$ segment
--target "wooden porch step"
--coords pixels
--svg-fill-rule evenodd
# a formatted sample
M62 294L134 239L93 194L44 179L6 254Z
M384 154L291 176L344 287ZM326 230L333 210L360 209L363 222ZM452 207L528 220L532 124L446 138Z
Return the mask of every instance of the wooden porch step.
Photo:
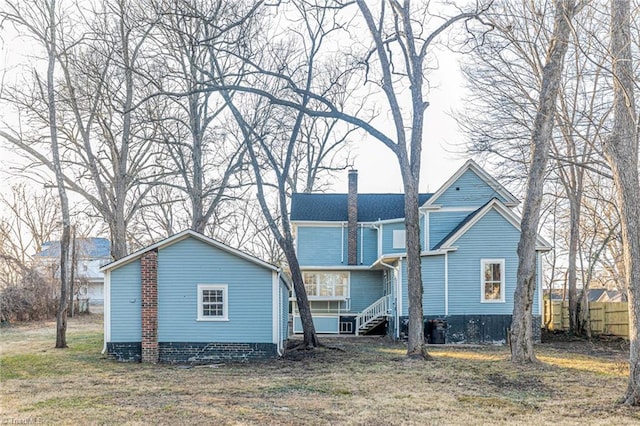
M381 316L374 319L365 325L360 327L360 332L361 334L365 334L370 331L372 330L381 324L386 321L386 316Z

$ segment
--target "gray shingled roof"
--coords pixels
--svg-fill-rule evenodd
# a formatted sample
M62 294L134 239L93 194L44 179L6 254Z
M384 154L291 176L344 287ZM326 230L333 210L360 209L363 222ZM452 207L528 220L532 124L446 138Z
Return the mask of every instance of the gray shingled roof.
M106 258L110 257L110 241L105 238L80 238L76 240L78 256L82 258ZM60 256L60 241L52 241L43 243L41 251L36 254L36 256L43 257L56 257Z
M347 202L347 194L318 194L298 193L292 195L291 208L291 221L348 221ZM358 222L373 222L379 220L404 218L404 194L358 194ZM419 194L419 204L421 205L427 201L432 193Z

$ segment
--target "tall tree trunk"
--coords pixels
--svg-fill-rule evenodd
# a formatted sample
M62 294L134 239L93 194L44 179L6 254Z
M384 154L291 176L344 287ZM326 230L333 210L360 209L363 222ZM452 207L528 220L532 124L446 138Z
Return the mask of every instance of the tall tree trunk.
M303 346L310 349L320 345L313 321L310 307L300 267L295 250L287 202L286 184L290 168L290 161L286 161L278 171L275 163L270 164L273 168L277 176L278 200L278 206L280 213L280 227L272 214L267 203L265 191L265 184L256 151L256 146L264 146L264 142L253 140L249 125L233 102L228 92L223 90L221 93L227 105L230 109L241 129L255 178L255 182L257 189L257 198L264 217L272 233L286 257L294 287L294 291L303 329ZM292 151L301 125L303 114L299 110L294 129L290 135L287 159L291 157Z
M517 282L514 297L514 307L512 325L510 333L511 347L511 361L519 363L536 362L533 345L533 321L532 312L536 281L536 243L544 184L544 179L553 129L557 97L559 90L563 66L564 57L567 51L571 27L571 18L577 13L574 0L558 0L554 3L556 8L553 33L542 75L542 84L539 103L535 120L531 142L532 147L531 164L527 184L526 197L523 206L523 213L521 225L521 235L517 250L518 260Z
M203 135L200 128L200 122L198 110L197 98L200 94L193 94L189 96L189 104L190 126L192 142L192 156L193 178L191 184L192 188L189 194L192 206L192 223L191 228L197 232L203 233L206 226L206 221L204 217L203 196L203 188L204 184L202 155L203 145L202 139ZM193 76L194 79L198 77Z
M74 317L75 313L74 294L74 286L76 278L77 270L77 247L76 230L76 226L72 224L72 230L71 253L71 262L70 287L69 295L70 311L70 317Z
M577 279L577 258L579 238L580 213L581 205L581 195L574 193L569 195L570 213L570 228L569 243L568 266L569 324L570 333L577 334L579 329L578 310Z
M124 197L117 199L116 202L116 208L115 215L110 223L111 247L111 255L114 260L117 260L126 256L127 255L126 234L126 222L124 216Z
M125 99L122 106L123 115L122 132L120 143L120 151L114 163L114 182L115 202L111 227L111 254L115 261L128 255L126 241L126 228L128 220L125 212L127 189L130 178L128 172L129 153L132 140L131 130L134 92L133 63L130 54L130 31L125 20L127 4L124 0L118 0L119 24L119 34L121 42L122 58L124 70Z
M408 298L409 302L408 309L408 340L407 355L413 357L422 357L429 358L424 346L424 318L422 298L423 298L423 289L421 269L421 258L420 254L421 248L420 239L419 216L418 187L414 183L412 178L404 182L405 198L405 223L406 237Z
M640 330L640 185L638 173L638 132L634 96L634 79L631 49L630 22L630 0L611 0L611 45L614 97L613 105L614 119L612 133L605 145L605 155L612 170L616 190L618 208L621 222L625 278L628 290L630 353L630 371L628 388L621 402L630 405L640 405L640 343L638 334Z
M589 283L588 281L583 284L583 291L581 297L579 315L579 325L578 330L582 336L586 337L587 339L591 340L592 336L591 331L590 317L588 292L589 288Z
M319 341L317 337L309 303L302 275L293 244L284 241L280 245L283 250L288 263L293 282L298 310L303 328L303 345L307 348L319 347Z
M47 81L47 92L49 123L49 127L56 182L61 205L63 230L60 245L60 296L58 309L56 317L56 348L66 348L67 310L69 269L69 254L71 225L68 200L65 187L58 144L57 131L54 71L56 59L56 0L51 0L48 6L49 18L49 42L47 46L48 56Z

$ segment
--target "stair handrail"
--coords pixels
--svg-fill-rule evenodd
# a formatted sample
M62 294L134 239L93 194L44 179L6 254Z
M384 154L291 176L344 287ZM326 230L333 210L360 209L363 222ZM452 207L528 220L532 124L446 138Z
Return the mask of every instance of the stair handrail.
M385 315L389 312L391 305L391 294L382 297L373 303L362 311L356 316L355 333L358 336L360 329L364 327L371 322L380 317Z

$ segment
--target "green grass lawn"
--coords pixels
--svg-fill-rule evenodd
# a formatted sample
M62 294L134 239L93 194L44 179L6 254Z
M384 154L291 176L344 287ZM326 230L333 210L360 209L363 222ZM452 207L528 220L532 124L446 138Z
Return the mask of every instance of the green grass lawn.
M541 364L533 367L517 367L508 362L508 347L432 346L433 363L406 359L404 344L388 342L382 338L324 338L324 342L340 348L290 353L282 359L252 363L194 367L116 363L100 354L102 347L101 316L94 315L70 320L68 335L69 349L54 349L55 323L42 323L0 328L0 423L85 424L360 424L373 425L402 424L640 424L640 410L616 405L615 401L624 392L628 370L625 350L584 342L538 345L537 351Z

